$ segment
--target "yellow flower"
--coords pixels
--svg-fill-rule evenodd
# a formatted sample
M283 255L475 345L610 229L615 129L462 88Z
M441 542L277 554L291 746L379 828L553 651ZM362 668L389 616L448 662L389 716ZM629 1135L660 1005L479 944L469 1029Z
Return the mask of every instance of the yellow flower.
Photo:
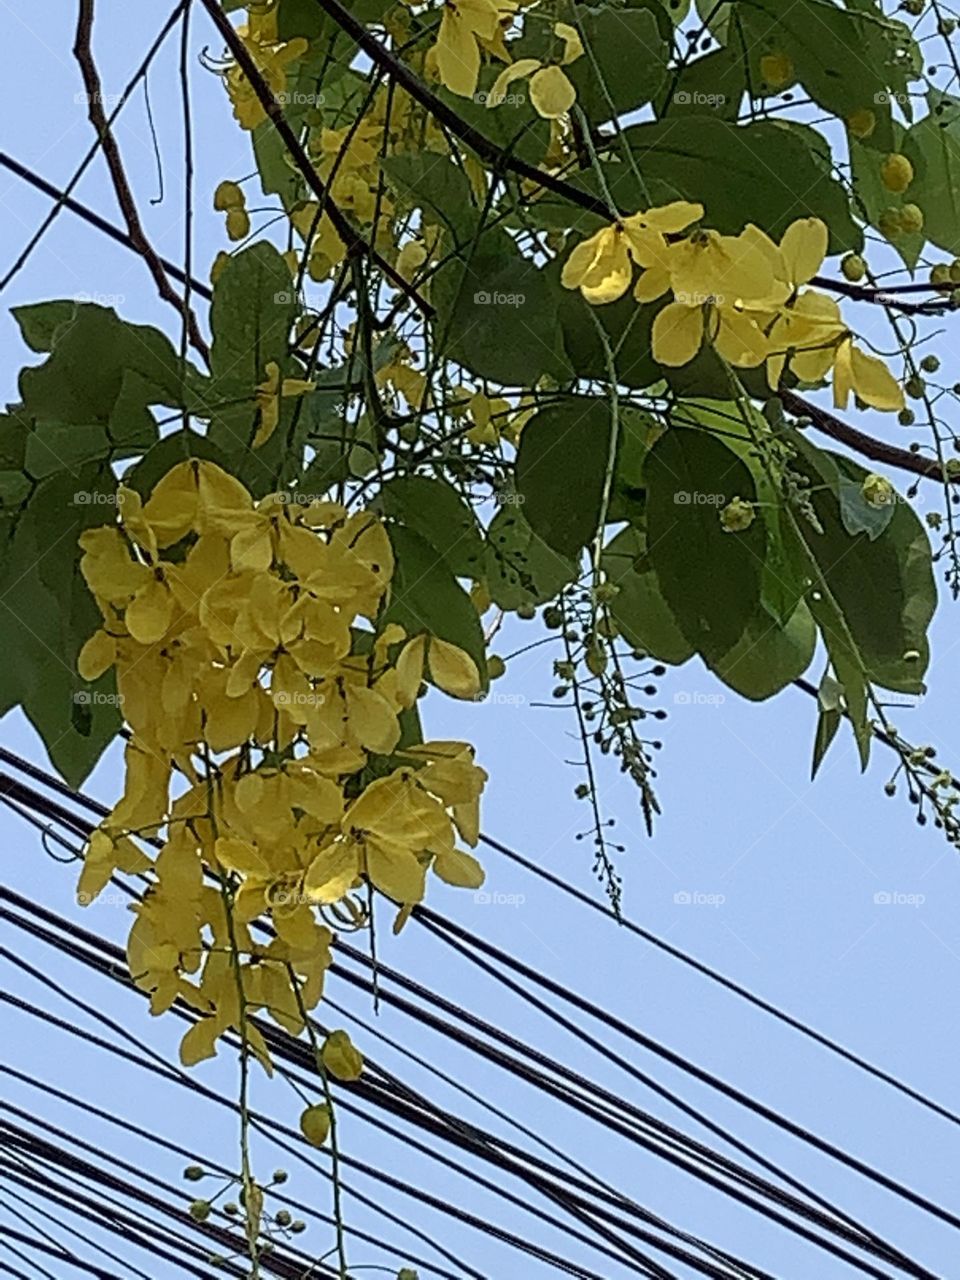
M493 41L498 34L502 6L491 0L445 0L438 38L435 47L436 67L442 82L451 92L464 97L472 97L476 91L481 62L480 41Z
M259 424L252 443L254 448L261 446L271 437L279 422L281 398L301 396L315 390L316 383L294 378L285 378L281 381L279 367L275 361L269 361L266 367L267 379L257 387L256 400L259 410Z
M559 64L542 62L536 58L524 58L509 66L498 76L486 97L487 108L496 107L505 101L510 84L519 79L528 78L531 103L540 116L549 119L557 119L568 113L576 100L576 89L562 68L583 55L583 46L577 31L567 24L559 22L554 25L554 33L562 39L564 47Z
M837 348L833 378L835 407L845 410L851 391L866 405L881 411L899 412L906 406L902 388L881 360L861 351L853 345L852 337L846 336Z
M267 35L253 30L248 32L241 28L240 32L243 42L275 97L286 89L288 68L308 50L308 40L299 37L281 44L271 41ZM224 75L235 118L244 130L252 131L268 117L252 86L238 65L234 64Z
M597 306L618 300L629 288L633 273L627 239L623 227L612 225L602 229L575 247L564 265L561 281L565 288L579 289L585 300Z

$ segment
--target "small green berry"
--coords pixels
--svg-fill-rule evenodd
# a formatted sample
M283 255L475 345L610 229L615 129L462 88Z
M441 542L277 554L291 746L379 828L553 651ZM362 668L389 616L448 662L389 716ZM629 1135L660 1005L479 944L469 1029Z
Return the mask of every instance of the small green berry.
M929 354L923 358L920 365L921 369L925 372L933 374L939 370L940 366L940 359L934 354Z
M866 274L866 266L864 260L860 255L851 253L845 256L841 262L841 269L845 278L852 283L857 283L863 280Z

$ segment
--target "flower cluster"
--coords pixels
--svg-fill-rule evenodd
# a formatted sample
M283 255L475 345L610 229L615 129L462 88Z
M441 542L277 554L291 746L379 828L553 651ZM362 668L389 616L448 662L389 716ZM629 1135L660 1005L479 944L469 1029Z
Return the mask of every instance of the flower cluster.
M797 220L788 227L778 245L752 223L735 236L693 226L704 216L701 204L678 202L638 213L602 229L575 247L563 267L562 282L595 306L616 301L629 290L637 267L641 268L632 290L639 303L650 303L672 295L653 320L652 352L659 365L681 367L695 358L706 340L732 367L751 368L766 364L769 386L775 390L786 367L802 382L817 383L832 373L835 405L845 409L852 391L861 402L880 410L899 411L904 407L903 390L881 360L858 349L834 299L808 286L820 271L827 254L829 230L816 217Z
M401 906L401 918L423 897L428 870L451 884L478 887L484 877L478 863L456 844L478 840L478 803L486 777L463 742L418 742L405 729L425 677L454 696L474 697L481 684L475 663L460 649L426 634L407 636L397 624L379 625L394 569L389 533L374 515L325 501L294 505L273 494L256 503L243 485L211 462L191 459L172 467L146 500L121 485L118 522L83 533L81 571L101 610L104 623L79 654L79 672L92 681L113 667L129 728L124 795L90 840L79 887L80 901L91 902L115 872L149 873L150 887L137 906L127 949L132 975L159 1013L180 998L204 1015L187 1034L180 1052L187 1063L211 1055L219 1036L243 1022L250 1047L268 1063L265 1047L240 1010L263 1009L294 1033L321 995L332 935L321 914L335 903L343 918L362 924L365 910L355 892L371 885ZM250 925L269 915L274 935L268 943L255 940Z

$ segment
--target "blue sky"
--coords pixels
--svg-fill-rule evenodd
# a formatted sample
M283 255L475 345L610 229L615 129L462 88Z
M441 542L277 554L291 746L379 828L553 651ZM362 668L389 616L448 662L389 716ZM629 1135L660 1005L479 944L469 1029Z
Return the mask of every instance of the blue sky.
M634 792L612 769L601 775L604 805L619 821L626 914L956 1110L960 1107L954 1052L960 981L960 867L936 832L918 829L906 801L882 797L891 758L880 748L866 777L860 776L852 744L841 735L815 784L807 781L815 716L811 699L792 689L764 707L745 703L693 662L664 679L652 704L667 709L657 788L663 811L653 842L644 835ZM435 885L430 904L766 1103L935 1200L957 1203L946 1176L958 1160L958 1132L539 882L485 849L488 900ZM430 735L469 738L491 776L484 807L484 828L592 895L603 893L590 874L586 807L572 797L579 775L563 762L578 753L566 712L531 705L549 699L551 648L546 645L514 660L486 705L465 707L431 693L423 710ZM649 1208L785 1276L838 1278L850 1271L678 1174L384 1009L376 1026L562 1145ZM72 7L42 1L26 10L4 3L7 39L1 84L3 148L53 182L65 182L92 139L71 48ZM171 1087L151 1083L7 1009L4 1061L150 1126L227 1164L236 1163L232 1121ZM140 261L64 212L5 297L0 323L0 369L4 398L14 397L16 370L29 359L7 308L50 297L111 297L124 317L175 330ZM950 1275L956 1253L948 1231L620 1041L618 1050L874 1227L936 1271ZM705 1136L575 1039L546 1023L412 926L396 941L381 929L384 959L697 1136ZM117 130L150 238L171 259L182 255L175 37L159 59L150 84L167 192L156 206L157 176L142 94L126 107ZM218 180L250 173L248 139L234 128L219 82L193 59L197 151L197 270L202 275L224 240L208 196ZM945 763L959 768L955 607L945 595L935 625L928 697L894 718L912 740L936 745ZM517 1230L529 1230L527 1219L348 1117L342 1124L344 1149ZM73 915L73 872L46 859L32 831L4 809L0 816L6 883L53 909ZM98 5L96 48L107 92L118 91L166 14L160 6ZM497 1245L373 1187L372 1194L498 1279L556 1274L551 1268L517 1263ZM151 1022L140 1003L59 962L53 972L172 1056L179 1030L173 1020ZM53 1108L19 1084L5 1096L176 1180L181 1160L150 1154L67 1106ZM2 269L18 251L49 202L1 171ZM446 1104L504 1133L499 1121L356 1031L356 1041ZM290 1193L328 1210L327 1192L317 1176L260 1146L259 1168L291 1167ZM77 195L112 221L119 219L100 163L81 182ZM1 743L43 763L43 748L17 713L0 725ZM110 901L92 908L80 921L120 940L129 917ZM121 786L117 754L111 751L88 784L93 795L110 802ZM256 1098L295 1126L298 1100L279 1083ZM539 637L539 622L514 623L498 646L504 654ZM232 1094L235 1071L228 1061L201 1067L197 1078ZM46 971L54 961L41 945L14 937L11 944ZM373 1023L372 1009L333 983L329 995ZM327 1229L313 1222L302 1242L318 1254L333 1242ZM218 41L198 13L194 21L194 54ZM544 1227L534 1236L576 1258L586 1254ZM3 980L30 1000L43 994L28 978L7 973ZM367 1247L350 1255L358 1264L403 1264ZM375 1219L348 1203L348 1218L368 1227Z

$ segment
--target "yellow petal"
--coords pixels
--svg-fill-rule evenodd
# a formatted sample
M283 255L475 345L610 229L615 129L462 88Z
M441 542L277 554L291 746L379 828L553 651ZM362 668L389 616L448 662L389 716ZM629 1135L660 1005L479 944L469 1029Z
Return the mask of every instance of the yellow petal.
M485 873L480 863L472 855L457 849L437 853L432 867L441 880L453 886L476 889L481 887L485 879Z
M652 348L655 361L669 367L678 367L686 364L696 356L701 347L704 331L702 307L689 307L677 302L671 302L658 313L654 321L652 331Z
M634 298L640 303L646 303L654 301L663 296L670 288L671 280L669 271L662 267L654 265L643 271L637 280L634 290Z
M580 57L584 52L582 41L578 31L569 24L562 22L556 22L554 26L554 33L564 42L564 51L562 57L562 65L568 65Z
M557 66L550 66L537 71L530 80L529 85L531 102L539 114L546 119L556 119L566 114L572 107L576 99L575 88L563 70Z
M329 846L321 851L310 865L304 878L303 887L305 895L313 902L320 904L329 904L339 901L351 888L357 880L359 868L357 852L355 845L342 842Z
M445 641L432 636L428 652L428 662L431 679L437 687L454 697L465 699L476 699L481 692L482 684L476 663L465 651Z
M532 73L540 67L540 62L534 58L526 58L509 65L499 74L485 97L485 104L488 109L501 105L506 97L506 92L511 83Z
M216 1055L216 1040L224 1029L218 1018L206 1017L199 1020L183 1036L180 1046L180 1059L183 1066L190 1066Z
M152 644L158 642L166 633L172 621L176 602L163 581L153 578L140 590L126 609L125 620L131 636L141 644Z
M327 1071L338 1079L344 1081L354 1081L360 1078L363 1070L363 1058L352 1042L346 1030L335 1030L328 1035L321 1049L321 1060Z
M795 285L806 284L820 271L827 253L828 243L828 229L820 219L812 217L795 221L788 227L781 240L780 248L789 281Z
M96 680L115 664L117 656L116 640L101 628L88 639L81 650L77 660L77 671L83 679L91 682Z
M851 369L853 389L859 398L867 404L880 411L900 412L905 406L905 402L903 390L882 360L852 347L851 352Z
M300 1130L308 1142L315 1147L322 1147L326 1141L331 1127L331 1117L329 1108L324 1105L314 1105L307 1108L302 1112L299 1123Z

